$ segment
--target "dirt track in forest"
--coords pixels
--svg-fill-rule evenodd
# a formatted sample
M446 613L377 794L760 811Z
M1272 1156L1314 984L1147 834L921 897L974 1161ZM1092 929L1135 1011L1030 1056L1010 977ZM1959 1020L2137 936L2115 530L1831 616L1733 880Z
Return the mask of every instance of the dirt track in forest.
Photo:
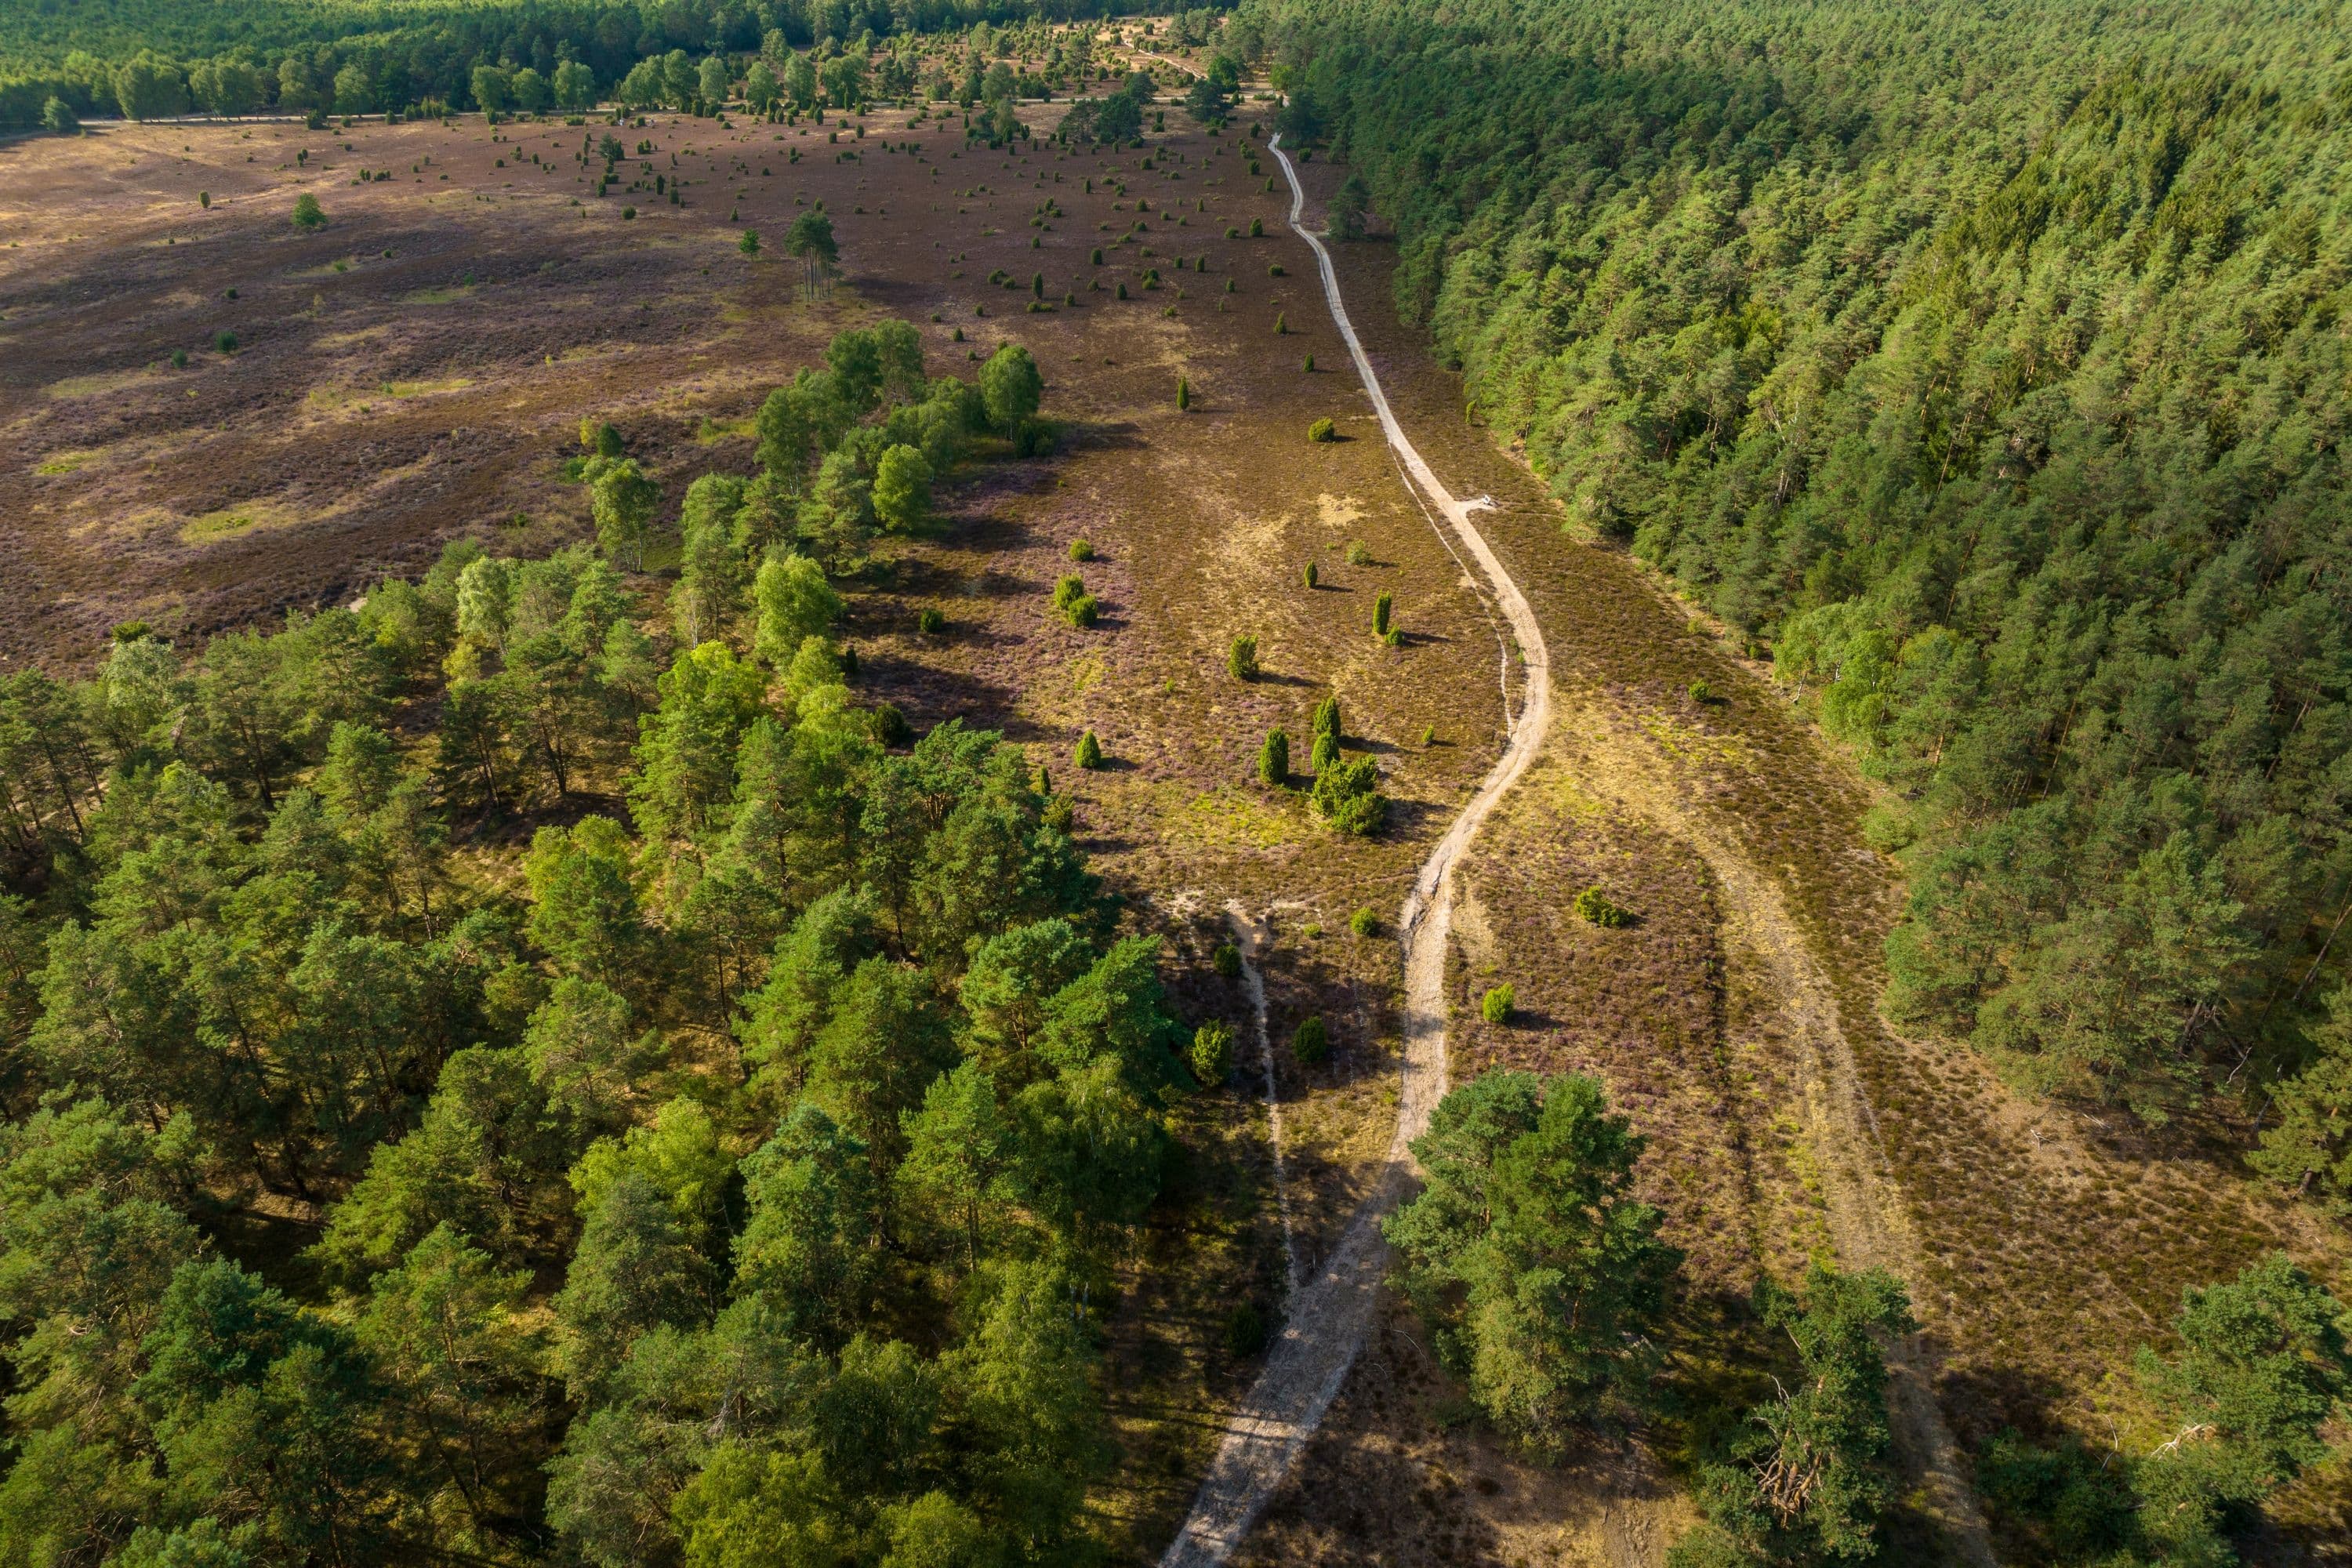
M1397 421L1348 318L1328 249L1300 223L1306 196L1277 135L1268 144L1291 186L1289 225L1314 250L1330 314L1377 413L1384 436L1415 487L1445 519L1439 531L1472 553L1511 627L1525 674L1524 696L1502 755L1422 865L1399 920L1405 980L1404 1054L1395 1129L1379 1180L1311 1280L1289 1300L1281 1335L1226 1436L1179 1533L1161 1561L1170 1568L1223 1563L1288 1476L1355 1361L1371 1323L1387 1256L1379 1223L1401 1194L1412 1166L1408 1144L1422 1133L1446 1085L1444 978L1453 906L1452 872L1485 822L1532 762L1549 732L1550 697L1543 638L1530 605L1469 519L1484 500L1459 500L1440 482Z

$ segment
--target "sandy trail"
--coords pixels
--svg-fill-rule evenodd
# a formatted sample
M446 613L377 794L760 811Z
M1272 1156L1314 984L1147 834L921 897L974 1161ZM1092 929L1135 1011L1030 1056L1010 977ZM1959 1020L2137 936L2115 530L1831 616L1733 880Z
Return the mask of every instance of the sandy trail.
M1379 1223L1400 1196L1412 1167L1408 1143L1422 1133L1446 1085L1444 970L1454 898L1451 873L1489 815L1533 761L1549 730L1551 710L1545 641L1525 595L1469 519L1486 499L1456 500L1404 435L1345 310L1330 256L1319 238L1302 226L1304 192L1277 135L1267 143L1291 188L1290 226L1314 250L1330 313L1379 417L1385 438L1412 483L1444 519L1444 532L1475 562L1512 631L1525 671L1524 696L1501 757L1423 864L1400 917L1406 984L1403 1062L1396 1127L1381 1178L1349 1221L1334 1250L1292 1296L1281 1335L1231 1426L1181 1527L1162 1559L1163 1568L1212 1568L1225 1562L1288 1474L1339 1391L1368 1333L1386 1261Z

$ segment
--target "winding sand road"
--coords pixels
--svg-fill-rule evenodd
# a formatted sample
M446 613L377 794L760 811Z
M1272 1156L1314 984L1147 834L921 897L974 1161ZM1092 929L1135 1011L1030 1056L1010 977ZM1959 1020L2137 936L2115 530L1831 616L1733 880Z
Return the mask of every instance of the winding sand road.
M1386 1258L1379 1222L1400 1197L1412 1167L1408 1143L1423 1132L1446 1085L1444 969L1452 911L1452 871L1494 808L1527 769L1545 740L1551 712L1545 641L1528 600L1470 520L1487 501L1457 500L1438 479L1395 417L1347 315L1330 258L1321 240L1300 224L1305 194L1277 135L1267 143L1291 187L1290 226L1316 254L1328 304L1391 447L1412 484L1443 516L1449 548L1458 545L1475 561L1516 640L1525 673L1524 695L1502 756L1422 866L1400 917L1406 984L1403 1063L1398 1121L1381 1178L1349 1221L1334 1250L1289 1300L1283 1331L1229 1430L1179 1532L1162 1558L1163 1568L1215 1568L1225 1562L1289 1473L1342 1384L1368 1333Z

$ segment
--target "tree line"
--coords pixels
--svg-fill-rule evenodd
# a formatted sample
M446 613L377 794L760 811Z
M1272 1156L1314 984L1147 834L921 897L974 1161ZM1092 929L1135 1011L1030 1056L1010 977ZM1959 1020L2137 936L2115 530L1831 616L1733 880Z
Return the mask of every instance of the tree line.
M185 649L128 624L87 680L20 673L0 689L0 796L7 805L0 973L8 1120L0 1129L0 1340L9 1370L0 1558L142 1568L404 1563L1011 1564L1090 1561L1099 1552L1081 1502L1109 1452L1091 1363L1117 1270L1160 1185L1175 1098L1191 1090L1154 937L1129 932L1069 836L1069 805L1000 736L949 721L915 740L896 710L859 701L835 584L886 531L930 526L929 482L982 449L1035 448L1040 377L1022 349L1000 350L973 382L926 377L915 329L895 321L849 331L761 409L756 471L697 479L674 526L656 522L659 492L609 426L582 429L599 541L523 561L455 543L420 581L386 580L358 603ZM637 571L650 544L682 556L666 595Z
M1051 25L1119 15L1115 0L929 0L890 5L856 0L503 0L492 5L369 5L330 0L247 0L196 8L115 0L61 11L26 3L6 5L0 40L0 125L37 126L53 100L65 116L116 115L142 120L183 114L435 112L454 108L584 110L609 96L635 106L713 104L725 94L705 90L704 62L718 59L730 82L755 68L779 78L795 50L864 64L877 52L893 96L916 85L916 61L905 47L920 35L963 34L985 55L1016 48L1041 60L1058 53ZM1073 61L1065 71L1081 80L1086 68Z

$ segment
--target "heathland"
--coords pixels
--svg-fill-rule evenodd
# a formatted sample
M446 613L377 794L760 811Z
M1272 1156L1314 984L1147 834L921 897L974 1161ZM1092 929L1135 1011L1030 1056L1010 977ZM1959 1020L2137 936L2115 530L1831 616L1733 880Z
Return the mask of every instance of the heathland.
M1339 1393L1237 1562L2343 1562L2352 995L2343 981L2347 767L2338 300L2347 256L2336 40L2298 8L1990 19L1964 6L1349 2L1100 22L761 5L9 7L0 117L47 129L1 144L0 615L0 1331L9 1360L0 1558L49 1563L980 1564L1150 1560L1165 1549L1280 1335L1300 1285L1385 1213L1388 1283ZM1404 1203L1388 1162L1415 1008L1401 960L1412 880L1516 735L1535 752L1450 879L1435 1110ZM1405 441L1475 514L1438 506L1384 434L1291 216L1291 176ZM1542 650L1512 635L1496 587L1525 596Z

